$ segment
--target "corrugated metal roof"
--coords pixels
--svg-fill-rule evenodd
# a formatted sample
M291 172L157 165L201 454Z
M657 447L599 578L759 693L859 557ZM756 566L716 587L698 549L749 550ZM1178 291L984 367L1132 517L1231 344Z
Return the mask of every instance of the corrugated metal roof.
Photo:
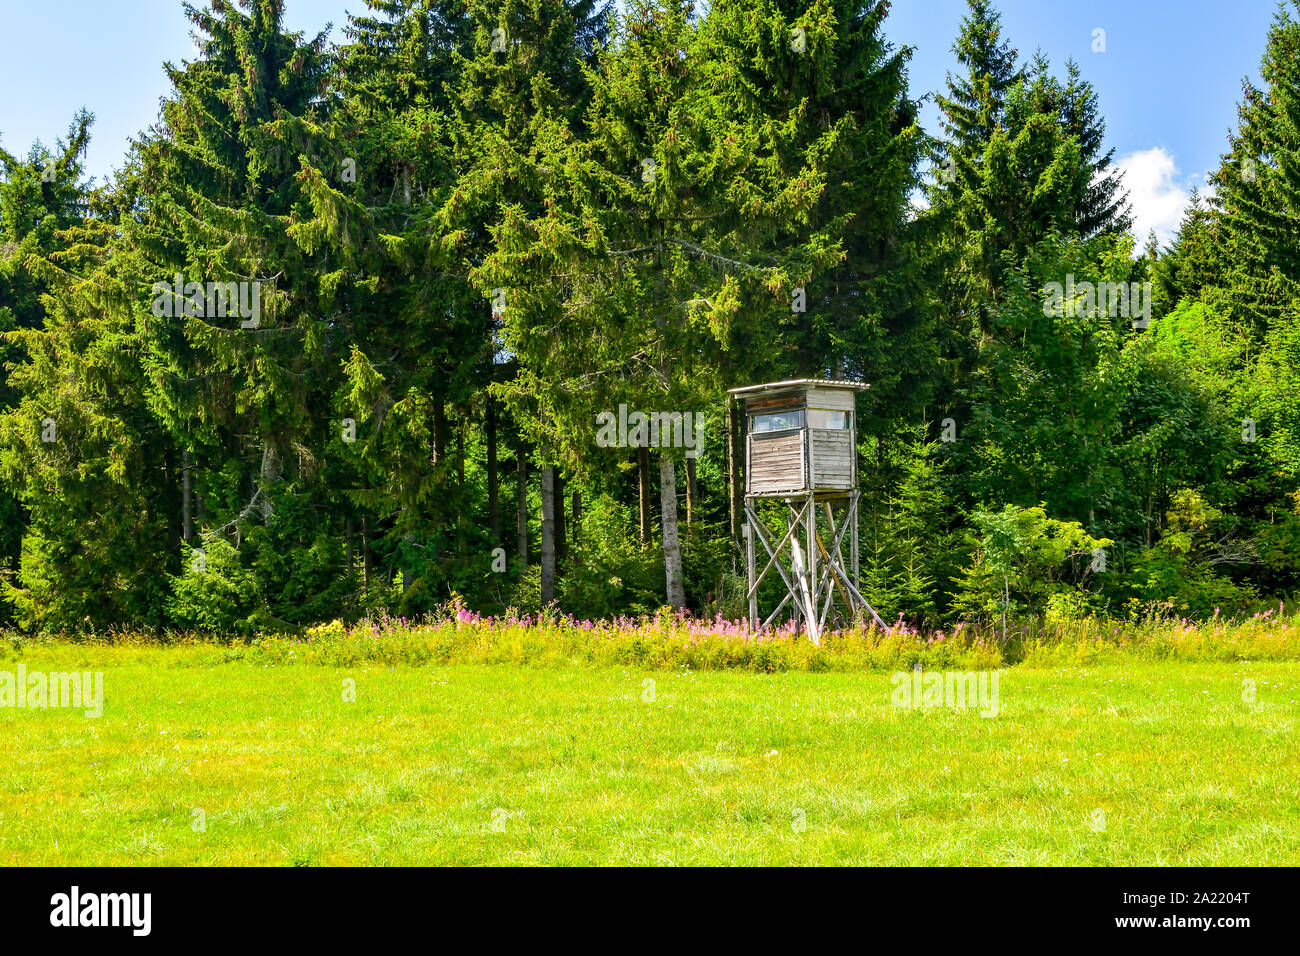
M840 380L806 379L798 379L729 389L727 394L736 395L747 394L770 390L783 389L802 386L818 386L848 388L862 390L870 388L869 383Z

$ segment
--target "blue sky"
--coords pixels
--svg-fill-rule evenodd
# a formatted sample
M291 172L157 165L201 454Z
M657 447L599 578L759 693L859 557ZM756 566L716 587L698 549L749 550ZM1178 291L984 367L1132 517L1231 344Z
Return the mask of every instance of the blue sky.
M1123 163L1137 216L1135 231L1144 236L1151 227L1167 240L1176 226L1189 190L1216 166L1234 120L1243 75L1256 76L1275 3L1271 0L1016 0L1000 0L1005 33L1024 58L1041 48L1058 67L1072 55L1098 90L1110 141ZM169 91L160 64L193 56L188 24L178 0L0 0L0 146L21 154L38 138L50 144L65 131L73 113L83 105L97 115L88 160L88 171L101 177L120 164L128 139L155 120L159 99ZM956 62L949 51L965 9L964 0L896 0L886 28L892 41L917 47L911 66L913 96L940 89ZM363 9L362 0L286 0L287 26L315 32L332 20L338 40L346 11ZM937 132L937 111L931 106L923 114L927 128ZM1096 29L1105 30L1105 52L1093 52Z

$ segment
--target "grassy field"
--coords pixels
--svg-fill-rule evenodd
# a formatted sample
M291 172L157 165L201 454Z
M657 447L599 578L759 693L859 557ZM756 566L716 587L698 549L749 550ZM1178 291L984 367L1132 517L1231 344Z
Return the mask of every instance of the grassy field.
M983 718L976 709L893 707L889 672L769 673L504 664L274 665L197 646L152 647L55 644L23 648L21 659L29 671L103 670L106 703L97 720L71 709L0 709L0 861L7 865L401 864L1300 864L1300 663L1110 661L1097 665L1017 666L1000 672L998 717ZM1242 700L1245 679L1255 681L1255 702ZM355 701L344 700L347 680L355 681Z

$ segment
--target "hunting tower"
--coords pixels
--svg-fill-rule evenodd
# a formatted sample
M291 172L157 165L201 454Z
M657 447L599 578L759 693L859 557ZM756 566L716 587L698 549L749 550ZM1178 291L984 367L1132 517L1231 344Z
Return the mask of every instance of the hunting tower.
M884 625L860 592L858 552L858 500L855 412L857 392L869 387L861 382L801 379L732 389L728 393L743 404L745 420L745 525L748 610L751 626L758 626L758 589L773 567L785 582L787 593L762 624L771 624L789 603L814 644L834 617L848 621L865 612ZM756 507L763 498L784 502L785 531L779 538L758 519ZM761 572L756 573L756 544L761 544L768 557ZM843 551L847 533L849 560L846 568Z

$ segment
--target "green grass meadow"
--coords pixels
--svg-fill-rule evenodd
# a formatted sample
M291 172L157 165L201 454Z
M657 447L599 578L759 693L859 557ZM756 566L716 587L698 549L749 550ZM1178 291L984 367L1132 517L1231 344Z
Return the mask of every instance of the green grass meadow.
M659 669L611 666L488 664L273 664L200 646L126 646L54 643L23 648L27 670L102 670L106 695L103 716L88 720L79 710L0 708L0 861L7 865L308 865L516 864L1297 865L1300 858L1300 663L1135 661L1009 667L1000 672L998 717L985 719L977 710L894 708L890 673ZM1256 682L1253 703L1242 699L1246 679ZM345 681L355 681L355 701L345 700Z

